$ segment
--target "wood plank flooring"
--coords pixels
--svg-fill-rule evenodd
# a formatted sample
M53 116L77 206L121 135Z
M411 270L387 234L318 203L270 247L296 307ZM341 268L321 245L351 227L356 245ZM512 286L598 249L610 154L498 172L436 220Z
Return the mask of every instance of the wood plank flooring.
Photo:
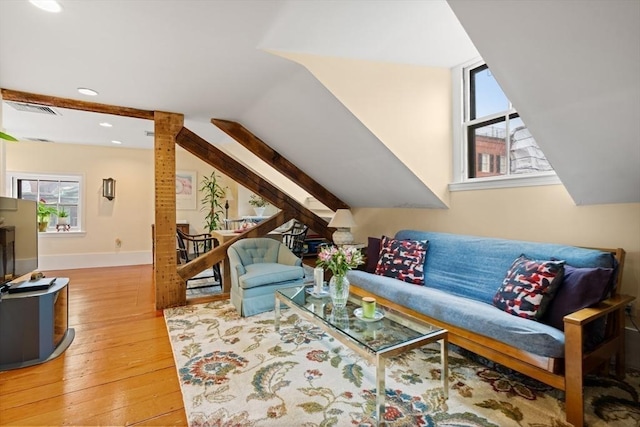
M187 425L176 369L162 312L155 310L152 265L56 271L44 272L49 277L69 277L69 327L75 328L75 340L63 355L48 363L0 373L0 425L20 426L35 425L83 425L152 426Z

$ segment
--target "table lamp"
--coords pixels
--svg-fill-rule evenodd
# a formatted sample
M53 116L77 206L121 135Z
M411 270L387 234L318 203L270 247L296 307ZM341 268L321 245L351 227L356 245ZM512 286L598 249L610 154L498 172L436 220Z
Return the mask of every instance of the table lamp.
M350 232L350 228L356 225L350 210L346 209L338 209L329 223L328 226L337 228L332 237L335 244L339 245L352 244L354 240L352 233Z

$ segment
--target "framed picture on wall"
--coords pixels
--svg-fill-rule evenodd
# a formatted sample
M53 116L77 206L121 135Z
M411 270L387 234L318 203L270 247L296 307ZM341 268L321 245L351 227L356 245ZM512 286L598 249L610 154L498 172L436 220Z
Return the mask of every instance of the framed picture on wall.
M195 210L197 202L197 171L176 171L176 209L181 210Z

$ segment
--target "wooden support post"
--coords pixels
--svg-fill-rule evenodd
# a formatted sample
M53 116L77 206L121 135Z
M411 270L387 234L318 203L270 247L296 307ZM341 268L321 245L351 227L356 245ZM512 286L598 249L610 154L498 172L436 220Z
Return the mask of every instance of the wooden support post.
M156 297L156 309L162 309L186 304L186 281L179 277L177 270L176 235L175 156L176 136L182 127L184 119L183 115L163 112L155 112L154 116L155 130L155 144L154 148L155 172L155 247L154 274Z

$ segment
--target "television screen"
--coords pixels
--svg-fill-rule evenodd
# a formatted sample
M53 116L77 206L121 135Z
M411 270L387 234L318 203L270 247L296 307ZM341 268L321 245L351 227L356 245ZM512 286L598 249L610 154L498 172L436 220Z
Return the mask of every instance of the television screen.
M4 282L23 275L29 274L38 268L38 254L37 203L33 201L4 197L0 197L0 238L1 242L0 247L0 282Z

